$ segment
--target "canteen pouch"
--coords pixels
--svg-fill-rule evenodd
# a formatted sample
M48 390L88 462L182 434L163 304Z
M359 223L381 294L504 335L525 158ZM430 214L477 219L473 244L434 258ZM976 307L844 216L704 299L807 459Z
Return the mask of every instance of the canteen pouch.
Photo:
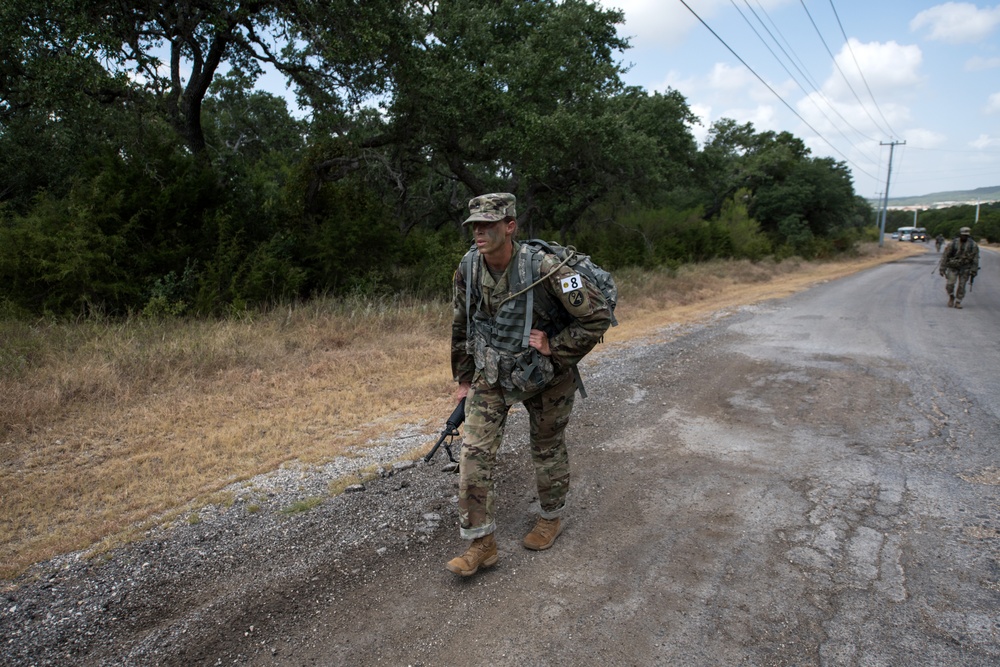
M513 362L510 374L512 384L519 390L526 393L536 393L550 384L556 372L550 358L541 354L534 348L530 348L511 357Z

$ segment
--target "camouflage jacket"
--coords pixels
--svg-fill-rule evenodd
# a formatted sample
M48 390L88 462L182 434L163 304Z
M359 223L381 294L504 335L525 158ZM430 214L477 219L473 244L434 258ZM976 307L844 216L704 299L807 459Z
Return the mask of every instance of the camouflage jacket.
M979 271L979 247L971 237L963 243L959 236L948 244L941 258L939 266L939 270L952 269L962 271L969 271L974 277Z
M482 332L496 326L494 319L503 303L511 294L511 284L516 281L521 245L515 242L512 260L503 274L494 279L477 250L470 250L472 261L478 263L469 277L462 271L467 262L460 263L454 278L452 341L451 361L454 379L459 382L484 382L489 386L502 386L507 404L518 402L537 392L537 388L526 388L511 381L511 353L488 341ZM611 311L603 295L597 287L585 281L581 289L563 291L563 280L579 275L570 267L564 265L553 272L559 261L554 255L543 253L539 274L548 277L535 287L530 327L546 331L552 355L548 356L554 374L548 385L562 380L601 339L611 323ZM502 358L498 368L488 369L481 356L489 351L482 350L483 345L497 349L489 353ZM467 304L467 281L474 278L479 284L471 286L474 297Z

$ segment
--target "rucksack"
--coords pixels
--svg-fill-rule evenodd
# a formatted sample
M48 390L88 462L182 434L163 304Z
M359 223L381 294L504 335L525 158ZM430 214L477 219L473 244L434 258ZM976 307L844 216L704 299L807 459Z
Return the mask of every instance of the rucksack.
M538 239L531 239L521 244L540 252L531 252L529 269L522 268L516 272L519 276L512 288L517 290L511 298L526 293L526 311L531 314L535 287L545 279L540 270L543 251L556 256L562 264L572 267L587 281L592 283L599 289L609 305L612 326L619 325L614 314L618 298L618 291L612 275L594 262L589 256L578 252L572 246L566 247L559 244ZM475 274L478 263L474 261L476 246L473 245L463 258L459 269L466 278L467 341L471 338L472 320L470 316L472 304L479 301L473 298L474 286L479 284ZM537 295L543 299L542 309L548 311L553 321L566 323L567 312L541 290ZM521 347L527 351L531 318L527 316L519 325L523 330L523 337L517 336ZM572 369L581 397L587 396L578 368L574 365ZM517 322L509 319L505 323L509 327Z
M562 261L569 259L565 263L579 272L599 289L607 301L611 312L611 326L617 326L618 322L615 316L615 310L618 298L618 290L611 273L594 262L590 256L579 252L572 246L566 247L556 243L537 239L532 239L522 242L532 247L540 249L557 257ZM532 282L539 279L539 267L533 263L532 270Z

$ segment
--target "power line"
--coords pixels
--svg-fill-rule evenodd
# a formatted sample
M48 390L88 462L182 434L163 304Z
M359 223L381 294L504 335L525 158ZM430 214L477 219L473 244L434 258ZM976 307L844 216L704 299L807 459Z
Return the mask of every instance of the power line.
M859 104L871 121L881 130L879 124L870 113L854 89L849 80L844 73L818 27L811 14L805 4L804 0L800 0L800 3L807 15L822 43L838 71ZM890 129L889 136L894 136Z
M686 0L679 0L705 28L709 30L723 45L734 56L773 94L804 124L846 161L870 178L877 178L869 173L850 159L807 121L777 92L741 57L687 4Z
M834 5L833 0L830 0L830 4L839 27L852 58L873 103L880 116L891 132L890 136L898 136L893 129L891 125L887 120L881 110L875 98L859 64L851 46L850 41L846 34L838 13Z
M807 72L803 71L804 65L796 53L794 58L790 55L760 17L756 10L751 7L748 0L743 1L770 37L793 66L812 88L812 89L843 122L854 131L857 135L870 142L875 142L878 140L868 136L862 132L845 118ZM751 26L751 27L779 63L802 90L812 100L810 95L785 66L759 33ZM757 4L761 11L778 33L789 49L794 55L795 51L787 41L767 12L760 4L759 0L757 0ZM841 132L841 135L858 150L857 146ZM831 125L835 125L824 112L820 109L821 113L830 121ZM796 63L796 59L803 66L801 67ZM813 102L815 106L819 109L819 105Z
M800 71L813 88L818 90L820 87L808 71L808 68L776 24L759 0L755 0L758 7L781 38L781 40L788 48L795 60L802 68L796 67ZM782 49L783 53L786 50Z
M789 69L785 65L763 37L757 30L743 12L736 4L735 0L729 0L733 6L768 51L791 78L812 104L823 116L844 140L856 150L864 153L865 151L857 146L830 118ZM795 63L761 19L748 0L742 0L747 7L785 56L805 79L810 80ZM850 123L820 90L816 88L815 83L809 82L813 88L813 92L817 93L837 116L861 137L873 142L877 140L867 136ZM871 155L865 155L870 159Z

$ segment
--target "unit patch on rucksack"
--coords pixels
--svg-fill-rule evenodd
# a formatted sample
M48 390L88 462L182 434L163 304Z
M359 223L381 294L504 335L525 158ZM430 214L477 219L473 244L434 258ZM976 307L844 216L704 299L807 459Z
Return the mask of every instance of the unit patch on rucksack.
M581 253L571 246L565 247L559 244L538 239L531 239L524 242L525 244L556 256L562 262L576 270L599 289L607 301L611 312L611 325L617 327L618 323L614 312L617 304L618 294L617 287L610 272L593 262L590 256ZM541 255L536 254L537 261L532 263L532 282L539 279L539 268Z

